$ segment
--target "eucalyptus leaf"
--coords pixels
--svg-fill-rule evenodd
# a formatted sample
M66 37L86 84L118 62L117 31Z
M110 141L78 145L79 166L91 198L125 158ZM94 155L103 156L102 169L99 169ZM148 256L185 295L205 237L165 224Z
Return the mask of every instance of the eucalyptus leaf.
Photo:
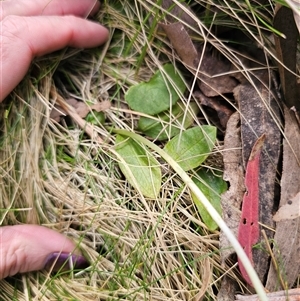
M145 196L151 198L156 198L160 190L161 184L161 173L160 164L146 147L141 145L131 138L128 138L121 135L116 135L116 143L115 150L120 156L123 160L119 162L119 166L122 172L130 184L138 190Z
M167 64L163 66L163 71L159 70L153 76L148 82L143 82L131 87L127 92L125 96L125 99L131 109L140 112L150 115L154 115L169 109L173 105L178 101L180 94L184 93L186 87L184 82L178 72L174 68L173 64Z
M195 127L187 130L179 134L166 143L164 149L180 166L183 170L187 171L197 167L207 158L209 154L212 150L216 141L216 128L212 126L204 125L203 126Z
M181 130L189 128L194 122L194 116L199 112L199 108L196 103L192 103L189 105L189 109L186 114L182 104L177 103L169 110L161 113L155 116L155 119L146 117L140 117L138 124L138 129L146 135L154 139L160 140L164 140L169 139L180 133Z
M222 178L220 174L216 173L214 174L211 170L202 169L197 173L197 177L194 177L193 180L197 186L203 193L213 206L220 215L222 210L221 207L221 194L227 190L227 184ZM214 231L219 227L207 211L199 199L192 193L192 198L197 207L200 215L204 223L205 223L209 230Z

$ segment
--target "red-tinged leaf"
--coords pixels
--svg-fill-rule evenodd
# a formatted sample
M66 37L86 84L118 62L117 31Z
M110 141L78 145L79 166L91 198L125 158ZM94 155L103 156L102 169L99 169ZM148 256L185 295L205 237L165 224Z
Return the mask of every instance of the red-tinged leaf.
M259 165L261 150L265 139L265 135L262 135L256 142L253 147L248 161L245 177L245 184L247 191L244 196L243 200L241 220L239 225L238 234L238 240L251 262L252 262L252 248L254 244L258 242L259 236L259 226L258 222L259 212ZM249 285L253 286L252 285L251 281L243 265L240 260L238 260L240 272Z

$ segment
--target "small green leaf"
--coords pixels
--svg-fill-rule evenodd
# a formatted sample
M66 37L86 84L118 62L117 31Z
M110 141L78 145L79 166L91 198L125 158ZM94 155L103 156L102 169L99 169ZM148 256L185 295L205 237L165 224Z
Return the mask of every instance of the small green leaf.
M172 109L161 113L155 116L157 119L146 118L148 117L140 117L138 124L138 129L146 135L154 139L160 140L164 140L169 139L180 133L181 130L189 128L194 122L194 117L199 111L199 106L195 103L191 103L189 107L189 111L185 114L184 109L182 104L176 103L172 108Z
M221 210L220 195L227 190L227 186L226 182L222 179L221 175L215 174L209 170L202 169L197 173L198 177L193 178L193 180L198 187L203 193L217 211L221 215ZM217 229L218 225L215 222L202 204L192 192L192 198L197 207L200 215L204 223L205 223L209 230L213 231Z
M119 163L119 167L130 184L138 190L140 190L144 196L152 198L156 198L160 190L161 184L161 171L159 162L158 162L146 147L139 144L134 140L117 134L116 139L116 145L115 150L121 157L124 161Z
M168 109L178 101L180 94L184 93L186 88L185 84L180 76L172 64L168 64L163 67L164 71L157 71L154 75L148 82L144 82L131 87L125 95L125 99L131 109L140 112L150 115L157 114Z
M200 127L195 127L187 130L176 136L165 145L164 150L180 165L183 170L187 171L197 167L204 161L212 150L214 146L216 139L216 128L212 126L205 125Z
M88 113L88 114L85 118L86 121L92 124L97 125L104 124L105 120L105 116L103 112L100 112L95 111Z

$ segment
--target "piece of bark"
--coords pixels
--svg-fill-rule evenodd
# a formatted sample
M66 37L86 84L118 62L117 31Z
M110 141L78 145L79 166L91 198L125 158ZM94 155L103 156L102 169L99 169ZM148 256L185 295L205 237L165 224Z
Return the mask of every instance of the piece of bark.
M229 189L221 195L222 217L227 225L237 238L239 224L241 216L241 212L240 209L245 191L244 180L244 171L242 157L240 124L240 117L238 111L237 113L232 114L228 121L224 139L224 147L223 156L224 168L223 179L229 183ZM221 230L220 235L220 248L221 262L223 266L228 258L235 253L226 235Z
M244 83L238 86L234 91L234 96L239 105L241 120L242 152L244 166L246 165L250 155L253 146L258 137L265 134L266 138L260 160L259 183L259 221L262 225L259 229L264 229L269 239L273 239L273 231L269 230L275 227L273 219L275 188L277 166L280 153L281 135L279 125L280 125L279 108L276 100L273 95L272 91L264 85L263 80L268 76L265 74L256 74L260 77L258 81L253 77L254 84ZM264 240L260 232L260 237L258 243L261 245L253 250L253 257L254 267L261 281L265 283L266 274L268 270L270 257L269 259Z
M287 204L289 200L297 194L300 190L300 129L294 114L294 112L284 107L285 131L284 130L285 137L283 144L283 167L281 183L281 195L280 206ZM293 285L299 275L300 271L300 217L289 220L283 220L276 223L276 232L274 238L274 244L273 253L280 267L279 271L289 288ZM273 265L271 265L268 276L266 287L269 291L273 291L279 288L279 282L276 270Z
M298 288L296 289L291 289L287 291L280 291L269 293L266 294L269 301L300 301L300 289ZM236 300L243 301L260 301L259 297L255 294L256 295L236 295Z

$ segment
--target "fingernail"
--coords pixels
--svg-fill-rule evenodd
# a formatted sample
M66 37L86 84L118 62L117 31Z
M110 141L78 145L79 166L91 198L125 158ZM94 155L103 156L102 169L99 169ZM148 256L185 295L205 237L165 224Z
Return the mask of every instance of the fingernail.
M46 259L46 262L44 268L55 272L60 271L68 271L74 269L83 269L88 267L89 266L89 262L83 257L84 256L67 253L54 252L54 253L49 254Z

